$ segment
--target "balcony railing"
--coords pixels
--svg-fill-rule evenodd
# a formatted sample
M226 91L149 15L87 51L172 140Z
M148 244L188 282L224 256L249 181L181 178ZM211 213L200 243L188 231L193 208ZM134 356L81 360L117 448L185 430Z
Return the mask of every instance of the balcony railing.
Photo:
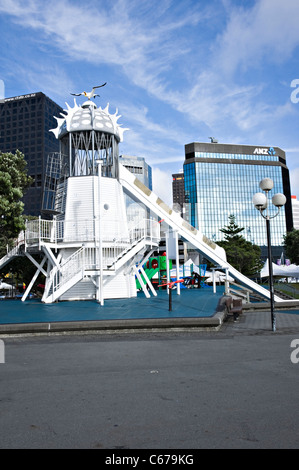
M153 243L157 243L160 239L160 225L155 219L144 219L131 228L121 227L119 221L110 221L101 228L98 220L54 220L45 220L40 218L26 222L25 241L27 246L38 245L40 246L42 242L46 242L55 244L64 243L78 243L94 242L97 246L101 237L102 245L115 246L116 242L119 248L132 245L137 241L143 238L147 239Z

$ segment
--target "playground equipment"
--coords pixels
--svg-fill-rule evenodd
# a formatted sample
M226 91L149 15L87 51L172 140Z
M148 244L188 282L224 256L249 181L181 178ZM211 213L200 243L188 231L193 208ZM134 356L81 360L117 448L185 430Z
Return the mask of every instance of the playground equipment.
M143 268L145 273L147 277L152 283L155 287L159 287L158 284L162 286L162 282L167 280L167 259L165 251L163 254L158 256L152 257L144 264ZM138 279L136 279L136 286L139 291L141 289L141 285ZM168 260L169 267L170 271L172 267L172 260ZM141 275L142 278L145 282L144 276Z
M171 256L167 247L172 237L178 270L178 238L182 239L214 264L245 286L260 294L266 299L270 299L270 292L239 272L227 262L225 251L182 218L121 164L118 157L118 145L123 139L124 129L118 123L119 115L109 113L108 104L104 110L89 99L79 107L74 99L73 109L68 105L62 117L57 119L57 128L52 130L60 144L60 153L49 155L45 179L44 198L44 208L52 218L27 221L25 231L20 233L12 250L0 260L0 268L17 256L25 256L38 268L21 299L26 300L39 273L43 273L45 277L45 287L42 301L46 303L69 300L86 300L95 299L104 306L104 299L133 297L137 295L136 277L146 297L150 296L147 286L153 295L157 295L149 278L153 272L147 274L143 267L157 249L160 241L160 223L162 219L169 229L166 239L166 268L167 282L170 282L168 261ZM138 215L139 220L128 218L124 194L143 204L150 218ZM36 261L34 254L41 255L41 262ZM275 301L283 300L276 296Z
M168 290L169 300L169 311L172 311L172 292L173 286L177 285L176 284L182 283L185 281L182 279L178 280L172 281L171 282L163 283L163 284L158 286L158 287L162 287L167 286Z
M209 287L205 284L207 264L202 264L197 267L197 266L192 263L190 267L190 275L188 276L183 276L184 280L185 280L184 285L189 288L194 288L192 287L198 288Z
M203 282L201 277L198 273L194 272L193 271L192 276L184 278L184 285L190 288L190 287L194 287L198 288L202 287L203 284L201 283Z

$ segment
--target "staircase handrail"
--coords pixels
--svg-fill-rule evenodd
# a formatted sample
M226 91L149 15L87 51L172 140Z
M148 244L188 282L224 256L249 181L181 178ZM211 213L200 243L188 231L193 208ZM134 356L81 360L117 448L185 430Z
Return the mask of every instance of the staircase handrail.
M67 282L79 272L84 269L85 261L85 247L81 247L66 259L53 273L53 292L57 291L61 286Z
M147 239L152 243L158 240L160 231L159 230L160 226L157 221L150 219L144 219L129 230L129 237L123 237L118 239L114 239L110 246L102 248L104 255L102 259L102 265L104 269L116 270L116 263L132 249L139 242ZM56 292L65 284L77 275L81 270L83 278L85 270L99 269L99 259L97 247L87 247L83 245L62 262L60 266L53 268L51 276L52 278L52 293ZM39 222L30 226L35 229L42 229L47 237L50 233L45 231L43 223ZM50 224L47 227L49 230Z

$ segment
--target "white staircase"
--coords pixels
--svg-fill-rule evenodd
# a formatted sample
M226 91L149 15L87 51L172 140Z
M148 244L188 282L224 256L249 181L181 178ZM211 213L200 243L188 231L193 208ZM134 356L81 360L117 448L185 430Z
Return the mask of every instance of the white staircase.
M98 249L89 247L82 246L69 256L63 263L55 265L49 274L42 301L46 303L51 303L59 299L61 296L84 278L92 273L98 275L108 276L115 275L126 263L130 263L139 252L143 250L145 246L149 245L151 246L157 244L156 232L153 234L152 230L147 230L150 226L146 221L142 221L143 223L136 226L130 230L130 240L126 239L114 240L111 245L102 247L102 259L101 261Z
M50 273L49 279L47 285L44 292L43 301L46 303L50 303L55 301L68 290L72 287L78 282L83 279L84 275L85 255L84 257L85 248L81 247L59 266L55 266Z
M0 269L4 267L7 264L14 258L18 256L19 256L19 251L18 247L15 247L7 253L4 257L0 259Z
M19 235L17 239L15 241L15 245L5 256L0 259L0 269L10 262L10 261L16 257L20 256L20 250L21 246L25 244L25 234L23 230Z

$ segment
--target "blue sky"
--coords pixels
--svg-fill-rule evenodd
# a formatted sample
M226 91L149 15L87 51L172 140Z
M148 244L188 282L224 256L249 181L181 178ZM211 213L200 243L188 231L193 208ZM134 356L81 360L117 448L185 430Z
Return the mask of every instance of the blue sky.
M96 99L97 106L105 107L108 102L110 112L118 111L122 116L118 123L131 130L124 133L124 141L120 146L120 153L143 156L153 169L154 189L165 202L171 203L171 174L183 168L185 144L196 141L208 142L211 135L223 143L229 143L280 147L287 152L287 163L290 170L292 195L299 195L299 0L110 0L100 1L54 0L0 0L0 42L1 46L0 79L4 81L6 97L41 91L66 109L65 101L73 105L72 93L91 90L93 86L107 82L106 86L99 90L101 97ZM84 100L77 97L78 105Z

